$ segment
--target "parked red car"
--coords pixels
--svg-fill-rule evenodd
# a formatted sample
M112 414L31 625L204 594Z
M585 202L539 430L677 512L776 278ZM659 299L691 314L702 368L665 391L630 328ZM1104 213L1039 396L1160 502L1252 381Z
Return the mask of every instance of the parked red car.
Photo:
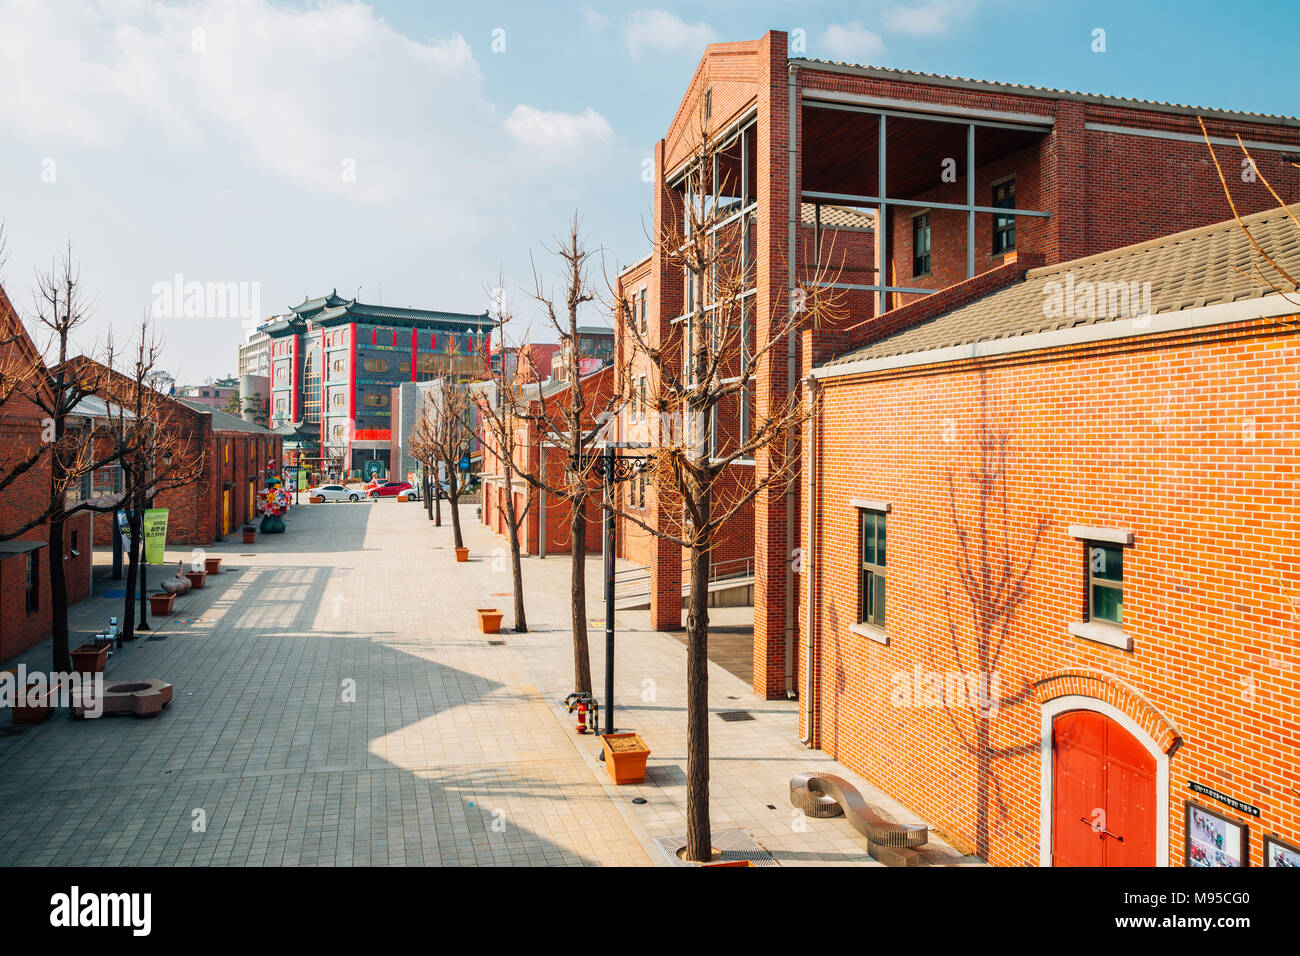
M384 497L394 497L400 493L412 489L412 485L406 482L388 481L380 481L372 488L368 492L369 497L373 499Z

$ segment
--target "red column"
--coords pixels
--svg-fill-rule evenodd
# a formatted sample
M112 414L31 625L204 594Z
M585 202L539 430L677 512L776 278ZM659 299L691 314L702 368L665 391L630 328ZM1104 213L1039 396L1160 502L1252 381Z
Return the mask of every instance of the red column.
M298 335L296 334L292 337L291 362L291 385L292 389L291 412L292 420L296 422L300 420L300 380L299 357L299 344Z
M350 376L348 414L350 426L347 437L347 453L346 460L343 464L344 470L349 470L351 463L351 448L356 418L356 386L358 371L357 363L358 327L354 322L350 327L351 332L350 345L349 372Z

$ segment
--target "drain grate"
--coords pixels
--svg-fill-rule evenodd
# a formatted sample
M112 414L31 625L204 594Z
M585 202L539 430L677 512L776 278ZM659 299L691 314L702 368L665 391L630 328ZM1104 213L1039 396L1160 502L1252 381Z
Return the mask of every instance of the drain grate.
M720 851L715 862L736 862L748 860L755 867L773 867L781 865L763 846L758 843L744 830L736 829L712 831L712 843L714 848ZM689 867L699 865L682 860L676 852L686 845L686 837L682 835L655 838L653 842L672 867Z
M160 634L156 634L144 639L148 642L160 641L168 639L169 635Z
M751 712L743 711L724 711L717 714L723 721L730 722L755 720Z
M503 640L490 640L487 642L489 646L503 646L507 643Z

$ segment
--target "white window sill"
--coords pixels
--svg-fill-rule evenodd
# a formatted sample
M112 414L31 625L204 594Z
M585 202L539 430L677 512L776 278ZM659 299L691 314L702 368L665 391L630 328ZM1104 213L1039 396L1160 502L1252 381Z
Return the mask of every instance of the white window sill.
M854 623L849 626L851 632L886 646L890 643L887 631L869 624L861 623Z
M1133 650L1134 643L1132 637L1126 634L1120 626L1104 623L1091 621L1089 622L1074 622L1069 625L1069 633L1074 636L1110 646L1129 652Z

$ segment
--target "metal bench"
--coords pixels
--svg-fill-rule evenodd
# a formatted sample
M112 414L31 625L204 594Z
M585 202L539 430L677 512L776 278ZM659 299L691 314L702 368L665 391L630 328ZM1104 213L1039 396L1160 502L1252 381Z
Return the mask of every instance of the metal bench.
M906 865L914 861L895 853L878 855L877 848L888 848L892 850L913 850L928 844L928 827L923 824L900 824L890 820L874 807L867 803L855 786L843 778L832 774L802 773L793 776L790 781L790 796L792 804L810 817L832 817L845 814L853 828L867 838L871 855L883 862Z

